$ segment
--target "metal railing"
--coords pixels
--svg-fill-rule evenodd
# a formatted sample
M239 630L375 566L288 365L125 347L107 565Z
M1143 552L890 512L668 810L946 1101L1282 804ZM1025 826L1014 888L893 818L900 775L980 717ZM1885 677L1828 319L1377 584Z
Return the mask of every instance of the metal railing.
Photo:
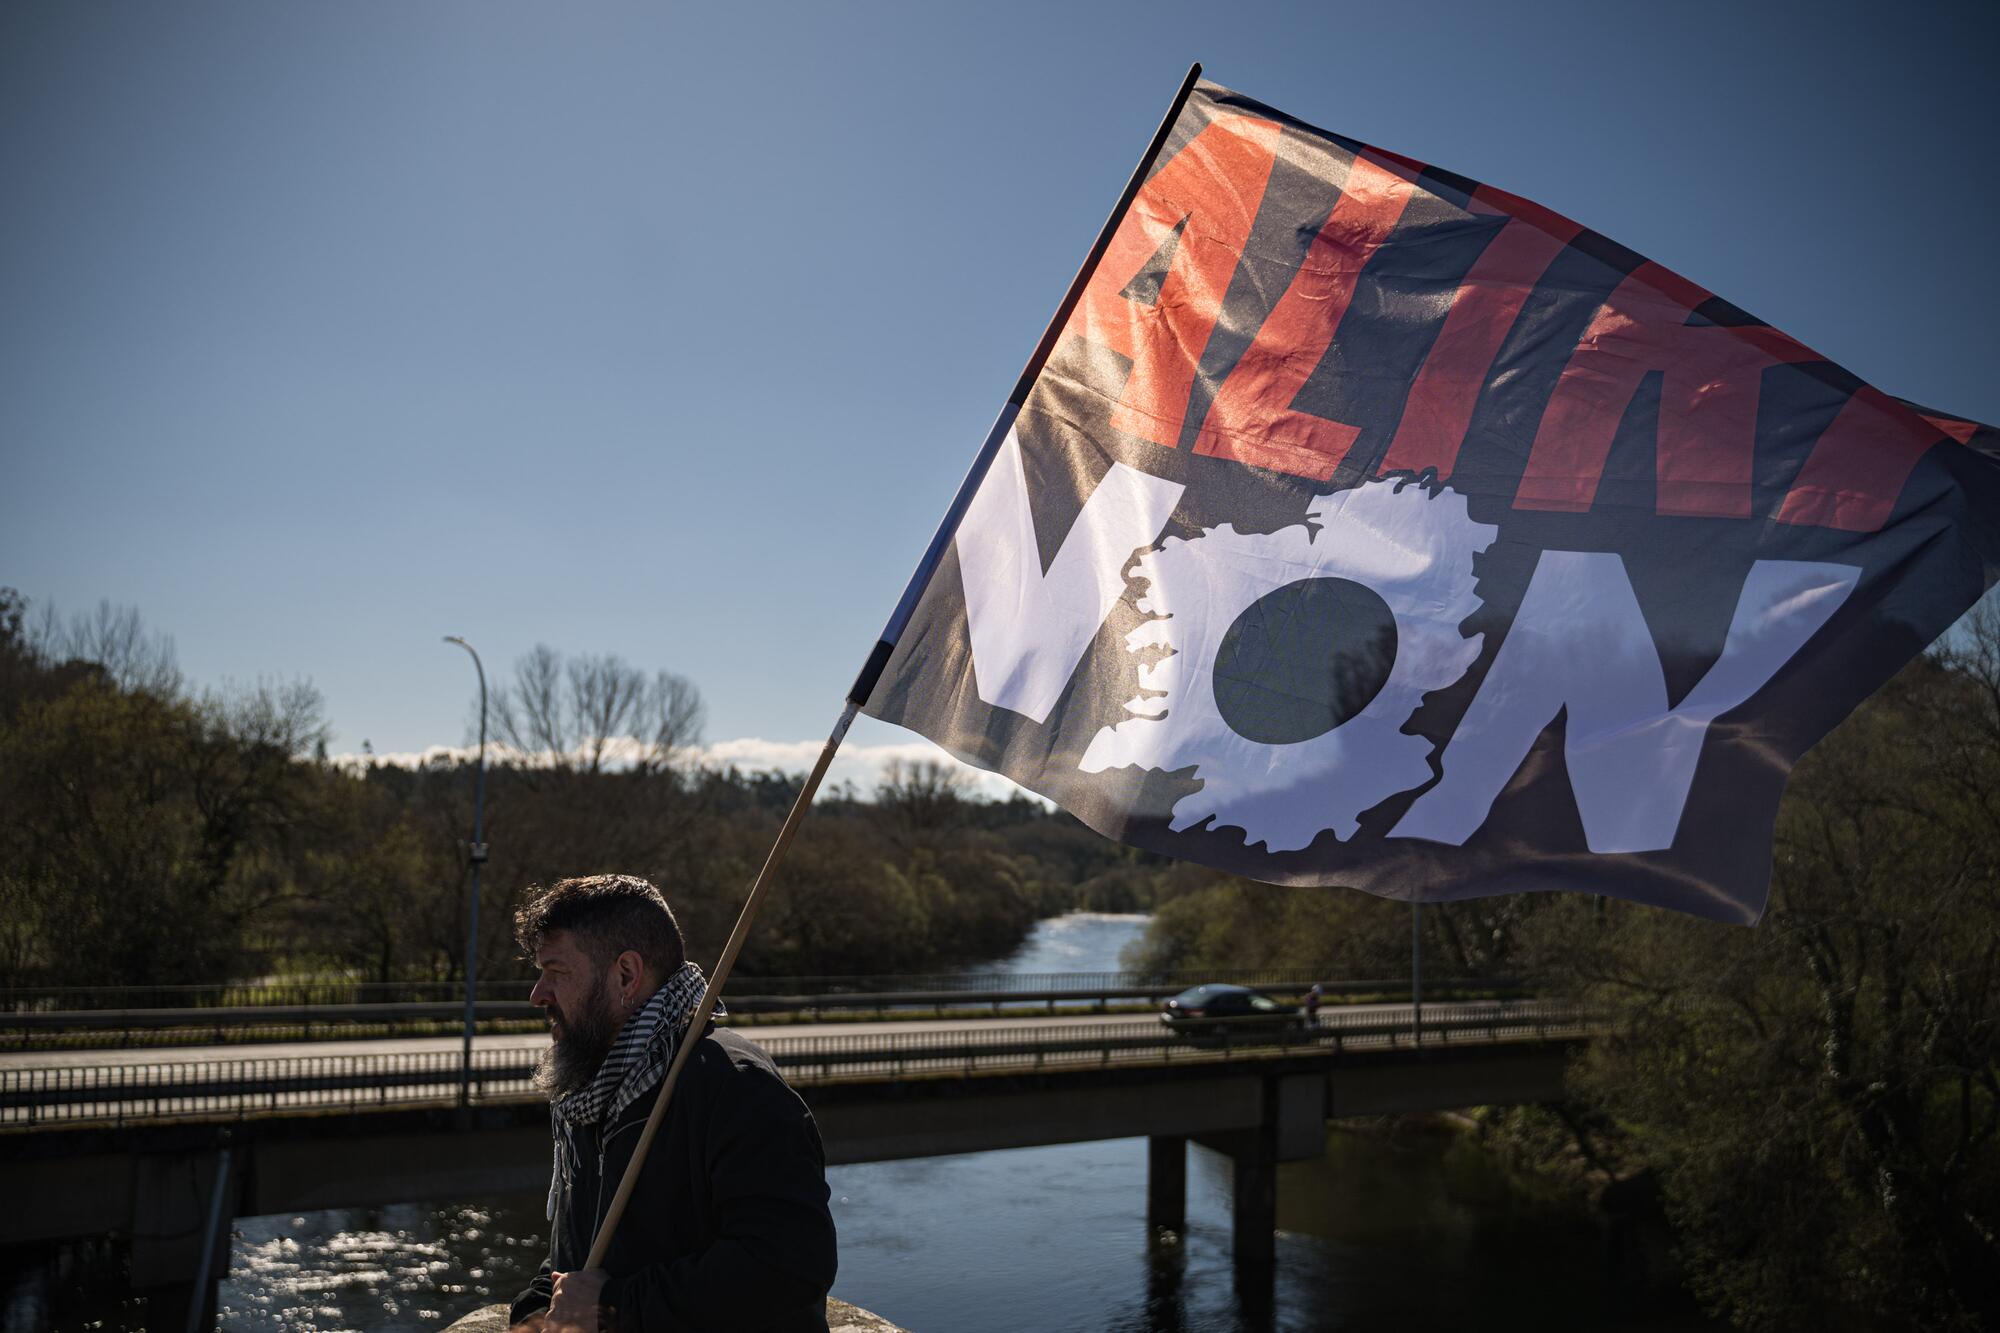
M184 1045L202 1041L288 1040L352 1034L375 1028L393 1033L419 1023L459 1030L463 1021L463 1002L390 1003L72 1010L0 1013L0 1051L28 1049L48 1045ZM511 1021L537 1024L545 1016L523 999L479 1001L477 1019L483 1024Z
M462 1002L431 1002L202 1006L163 1008L0 1011L0 1051L50 1047L162 1045L290 1040L375 1033L394 1036L427 1025L430 1030L455 1029L464 1016ZM889 990L835 994L756 994L727 997L728 1012L740 1018L789 1014L816 1021L828 1015L943 1014L985 1009L998 1018L1009 1011L1107 1010L1114 1004L1154 1003L1186 988L1177 980L1169 983L1121 987ZM544 1015L522 997L479 1001L475 1011L479 1024L540 1024ZM1508 994L1517 989L1512 982L1435 982L1426 992L1439 1001L1470 994ZM1363 981L1322 984L1323 994L1336 998L1396 993L1394 983Z
M883 1081L1059 1070L1317 1056L1334 1057L1351 1050L1422 1046L1450 1047L1589 1036L1596 1025L1580 1006L1547 1000L1461 1003L1425 1019L1419 1037L1406 1018L1323 1012L1315 1024L1296 1020L1206 1020L1169 1026L1153 1019L1036 1027L987 1025L947 1032L889 1031L827 1037L758 1037L758 1043L794 1083ZM79 1067L0 1069L0 1129L20 1130L59 1124L114 1124L179 1119L226 1120L284 1112L319 1112L450 1104L456 1097L462 1057L458 1051L132 1063ZM540 1045L475 1049L471 1076L474 1101L493 1102L534 1097L531 1081Z
M452 980L430 981L369 982L338 978L308 978L217 983L87 987L30 986L0 988L0 1016L19 1013L251 1007L342 1006L354 1004L463 1003L464 982ZM506 1001L525 998L533 979L482 979L477 985L480 1000Z
M291 1057L0 1070L0 1129L78 1122L107 1122L120 1125L142 1120L233 1119L285 1111L340 1111L431 1101L455 1104L464 1058L460 1051ZM535 1050L474 1050L473 1082L480 1098L530 1094Z
M1317 982L1329 994L1407 991L1408 978L1384 980L1331 980L1333 967L1039 973L965 972L881 975L735 976L725 989L724 1000L733 1005L763 997L809 997L828 1001L897 993L1027 992L1034 996L1063 991L1175 991L1199 984L1226 981L1265 989L1302 991ZM0 987L0 1014L121 1010L295 1007L338 1007L373 1004L463 1003L462 980L371 982L332 978L177 985L78 987ZM476 988L480 1002L525 1001L532 976L480 980ZM1437 983L1502 990L1517 989L1521 983L1506 978Z

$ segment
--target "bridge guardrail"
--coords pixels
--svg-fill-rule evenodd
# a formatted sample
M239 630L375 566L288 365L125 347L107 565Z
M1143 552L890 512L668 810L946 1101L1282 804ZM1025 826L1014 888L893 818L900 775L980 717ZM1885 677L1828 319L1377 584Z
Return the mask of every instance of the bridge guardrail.
M828 1037L760 1037L759 1043L795 1082L951 1076L1147 1063L1219 1062L1419 1044L1407 1021L1373 1014L1323 1014L1313 1026L1218 1020L1174 1030L1143 1021L1040 1027L988 1027L951 1033L890 1031ZM53 1125L189 1118L232 1119L287 1110L324 1111L455 1101L462 1068L460 1053L440 1051L0 1070L0 1131ZM1586 1036L1592 1019L1577 1005L1546 1001L1496 1001L1462 1006L1423 1021L1420 1043L1444 1046ZM476 1101L528 1098L538 1047L475 1049L471 1076Z
M120 1045L140 1044L136 1038L176 1033L212 1034L217 1043L261 1028L286 1037L301 1033L307 1037L339 1027L391 1027L418 1022L459 1023L465 1010L462 1001L216 1006L125 1009L104 1008L0 1011L0 1049L23 1049L54 1034L117 1033L125 1038ZM1129 987L1024 988L875 991L844 994L756 994L728 997L724 1003L737 1016L797 1012L817 1019L828 1013L886 1013L892 1010L934 1011L961 1008L1042 1005L1051 1013L1059 1006L1090 1006L1102 1010L1116 1002L1157 1002L1186 988L1177 982ZM521 997L479 1001L474 1008L477 1022L539 1021L543 1014ZM1519 989L1514 983L1486 981L1444 981L1427 987L1426 997L1443 1001L1468 992L1489 993ZM1391 982L1323 983L1323 992L1334 996L1394 993Z
M1383 980L1332 980L1338 969L1326 968L1224 969L1017 974L994 972L733 978L723 997L731 1004L767 997L857 998L909 992L949 994L1003 990L1029 992L1034 999L1058 991L1148 990L1169 993L1207 982L1231 982L1272 990L1302 991L1316 982L1330 995L1406 990L1407 978ZM120 987L0 987L0 1018L24 1013L292 1007L341 1007L374 1004L464 1004L463 981L364 982L338 978ZM533 977L482 979L477 988L480 1003L524 1000ZM1440 980L1431 984L1506 991L1522 985L1514 979Z

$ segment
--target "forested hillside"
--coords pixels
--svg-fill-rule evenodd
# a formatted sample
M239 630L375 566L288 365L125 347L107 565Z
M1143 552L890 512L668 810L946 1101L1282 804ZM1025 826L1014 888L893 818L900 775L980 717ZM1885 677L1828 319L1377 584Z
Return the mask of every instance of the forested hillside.
M196 692L180 676L171 641L146 631L136 611L107 608L65 619L0 589L0 973L0 986L205 982L275 974L447 980L463 975L475 773L464 759L415 766L330 761L321 698L306 682ZM713 959L798 787L798 775L719 768L700 762L701 697L692 682L604 657L567 656L544 647L517 663L495 692L480 935L481 976L521 975L508 920L525 886L568 875L615 871L647 875L667 891L698 959ZM892 768L876 790L825 795L805 825L737 970L746 976L912 972L1003 955L1022 940L1035 918L1080 906L1120 910L1148 907L1174 875L1164 863L1110 843L1036 800L972 800L949 768L922 763Z

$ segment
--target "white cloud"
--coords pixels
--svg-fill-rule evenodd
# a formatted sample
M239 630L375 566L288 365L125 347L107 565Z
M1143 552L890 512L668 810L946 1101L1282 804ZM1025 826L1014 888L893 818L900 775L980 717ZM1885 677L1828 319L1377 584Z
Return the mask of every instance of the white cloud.
M867 745L844 744L831 765L824 786L831 787L850 782L858 794L866 798L881 779L891 761L911 762L936 761L965 775L969 793L987 799L1004 800L1014 795L1032 795L1005 777L964 764L927 740ZM824 745L822 741L774 741L757 738L742 738L703 746L704 759L717 766L733 765L747 771L777 769L791 774L810 770Z
M843 745L830 766L823 792L850 782L857 796L868 798L892 761L910 763L933 760L965 774L968 793L985 799L1004 800L1014 795L1033 795L1004 777L966 765L925 739L904 742ZM746 771L778 770L790 774L802 774L813 766L825 742L816 740L784 741L747 737L697 746L698 763L717 768L734 767ZM344 753L329 757L334 764L354 771L375 763L411 769L433 763L469 762L476 756L477 746L437 746L416 752ZM638 742L630 738L615 738L607 745L614 764L626 761L638 752ZM489 742L486 751L488 763L522 763L524 756L510 747ZM547 763L547 755L525 757L528 763Z
M364 768L371 763L406 768L421 767L434 762L470 762L479 753L476 745L451 746L435 745L420 751L387 751L370 754L346 752L329 756L329 761L338 766L353 769ZM485 749L487 761L492 764L520 763L532 766L545 766L551 762L551 752L526 753L499 742L489 741ZM607 740L605 747L608 767L621 767L633 761L641 752L641 743L631 737L614 737ZM573 754L581 758L581 748Z

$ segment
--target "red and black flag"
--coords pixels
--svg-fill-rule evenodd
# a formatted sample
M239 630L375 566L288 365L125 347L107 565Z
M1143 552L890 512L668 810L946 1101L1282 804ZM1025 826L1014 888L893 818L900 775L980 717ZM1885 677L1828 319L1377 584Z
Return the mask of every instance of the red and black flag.
M1002 419L948 550L903 608L864 709L1043 794L1113 838L1274 883L1346 885L1419 901L1548 888L1606 893L1722 919L1754 923L1765 906L1776 805L1796 758L1964 612L2000 574L2000 454L1994 430L1899 401L1680 275L1525 199L1313 127L1206 81L1195 86L1028 393Z

